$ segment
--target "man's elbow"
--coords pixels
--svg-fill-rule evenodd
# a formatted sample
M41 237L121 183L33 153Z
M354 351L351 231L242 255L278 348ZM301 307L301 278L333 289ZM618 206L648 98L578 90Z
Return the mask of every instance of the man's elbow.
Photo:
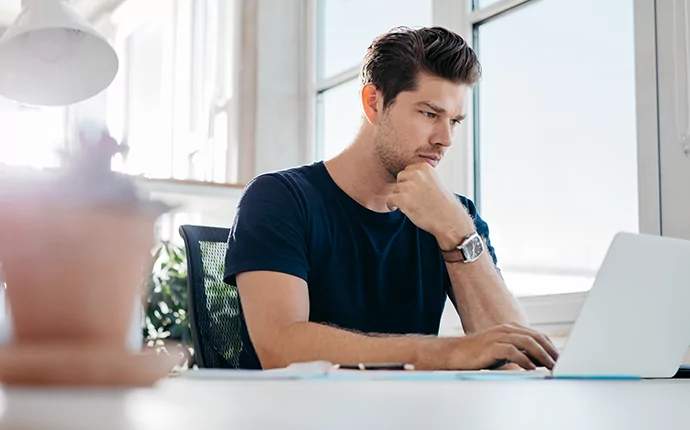
M291 331L289 325L273 331L270 335L259 336L256 340L252 340L255 351L261 364L262 369L266 370L286 367L294 362L293 356L294 356L290 348L294 346L295 342L291 341Z
M286 367L291 363L281 354L275 351L270 348L256 348L256 351L263 370L277 369Z

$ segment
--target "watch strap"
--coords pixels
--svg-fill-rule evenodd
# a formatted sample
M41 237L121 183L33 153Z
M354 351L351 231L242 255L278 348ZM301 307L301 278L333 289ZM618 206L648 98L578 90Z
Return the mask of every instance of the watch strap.
M451 250L441 250L443 257L444 261L451 263L462 262L466 261L466 257L461 250L456 248Z
M475 232L464 237L461 243L454 248L449 250L440 250L442 254L444 261L451 263L462 262L464 263L468 261L467 256L463 253L463 248L470 240L474 236L478 234Z

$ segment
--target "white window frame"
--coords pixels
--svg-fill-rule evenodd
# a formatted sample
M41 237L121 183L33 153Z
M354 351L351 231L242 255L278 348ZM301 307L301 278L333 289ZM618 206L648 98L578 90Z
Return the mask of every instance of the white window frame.
M636 104L638 147L639 228L642 233L661 234L661 215L658 106L656 33L656 17L655 0L634 0L636 77ZM555 337L567 336L587 296L587 292L521 297L519 301L527 313L532 326ZM472 45L474 26L532 2L550 0L502 0L484 8L472 12L472 0L433 0L433 24L445 27L463 36ZM468 109L468 116L464 124L455 136L452 157L447 157L438 170L444 182L452 191L474 198L474 120L473 109ZM313 78L312 84L305 84L305 97L310 97L314 104L321 93L359 76L359 65L326 79L320 80ZM312 24L306 32L305 48L316 52L317 27L316 0L307 0L306 16L310 17ZM312 130L316 130L317 120L314 110L305 109L305 124ZM323 153L323 149L318 147L318 136L314 133L310 143L317 157ZM460 326L449 330L448 334L462 331ZM690 226L686 231L690 234Z
M216 84L216 96L206 104L204 100L203 88L199 86L200 77L196 68L190 73L191 86L190 103L202 109L190 109L188 119L190 123L202 122L198 129L201 129L217 115L223 113L227 115L227 125L228 145L226 149L224 182L219 183L234 185L248 178L242 168L242 157L248 151L239 144L243 130L240 126L238 106L243 95L242 90L241 79L246 76L246 71L241 77L239 73L234 74L235 79L231 82L223 81L228 64L236 66L241 58L240 45L244 22L240 16L246 8L240 1L220 0L219 4L226 2L232 3L226 12L243 25L231 25L227 31L234 33L230 39L235 43L229 47L227 38L220 38L217 46L206 46L205 39L192 41L192 59L196 59L208 49L213 49L217 52L225 52L229 50L233 52L233 58L225 61L217 61L214 74L218 80ZM118 6L109 14L113 44L122 52L126 51L126 40L136 27L155 11L157 5L167 0L150 0L143 2L136 0L119 0ZM128 110L127 55L121 57L121 71L125 89L124 99L117 102L123 110ZM203 24L197 19L193 19L191 33L196 35ZM128 119L125 115L122 133L123 140L127 141L128 127ZM226 98L223 94L218 94L220 89L224 89L230 84L232 96ZM167 131L174 140L178 134L173 120L172 129ZM191 148L187 157L191 158L193 153L201 148ZM198 5L192 2L195 15L199 12ZM193 181L201 184L212 181ZM249 73L253 72L255 68L250 68ZM242 118L247 121L252 118Z
M311 40L309 46L313 50L314 54L313 63L309 65L313 68L313 76L315 80L315 84L308 97L313 99L313 115L310 122L314 131L313 139L310 143L314 160L324 158L325 147L319 143L323 137L323 131L319 126L322 122L318 108L318 99L326 92L359 77L360 69L360 65L355 65L335 75L325 78L321 78L318 74L318 62L322 54L321 50L324 46L318 42L323 37L319 33L320 21L324 19L318 7L318 0L306 0L308 13L312 24Z
M689 12L686 8L690 7L687 1L647 0L655 4L657 24L657 46L661 47L658 52L658 100L660 121L658 131L660 152L659 157L663 172L660 190L662 198L662 234L690 240L690 158L690 139L687 135L687 130L690 126L690 50L689 42L690 32L687 19L680 25L678 17ZM686 82L685 88L680 84Z

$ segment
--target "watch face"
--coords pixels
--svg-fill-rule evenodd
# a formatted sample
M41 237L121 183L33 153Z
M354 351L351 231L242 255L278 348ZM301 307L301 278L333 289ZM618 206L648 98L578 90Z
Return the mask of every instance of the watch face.
M482 253L484 249L484 245L481 237L477 236L473 236L466 244L464 248L465 254L467 260L472 261L476 260Z

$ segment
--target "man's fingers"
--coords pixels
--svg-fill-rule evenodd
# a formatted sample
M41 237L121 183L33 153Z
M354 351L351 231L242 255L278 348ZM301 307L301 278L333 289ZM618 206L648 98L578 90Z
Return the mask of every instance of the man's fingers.
M393 193L388 196L386 200L386 204L388 208L390 211L394 211L398 209L398 203L399 197L397 194Z
M532 329L518 325L503 325L503 332L509 334L516 334L525 335L530 337L534 339L549 355L554 361L558 359L559 354L557 350L549 338L542 334Z
M558 358L559 354L559 353L557 349L549 337L543 334L540 335L544 338L544 340L545 348L550 355L556 360Z
M423 175L424 169L429 165L425 162L419 162L421 163L416 163L408 166L403 170L399 172L396 178L398 182L404 182L409 180L415 176L419 176Z
M403 202L403 195L402 188L400 184L395 184L392 191L388 196L386 200L386 204L389 210L393 211L398 209Z
M502 341L513 345L525 352L526 355L536 364L552 369L555 364L554 360L547 352L534 338L527 335L519 334L508 334Z
M531 335L533 339L537 341L541 346L555 362L558 359L559 355L558 351L551 341L544 335L535 331L527 329Z
M497 360L502 359L506 359L513 363L514 363L527 370L535 370L536 367L529 358L513 345L506 343L499 343L495 344L496 352L494 355Z

